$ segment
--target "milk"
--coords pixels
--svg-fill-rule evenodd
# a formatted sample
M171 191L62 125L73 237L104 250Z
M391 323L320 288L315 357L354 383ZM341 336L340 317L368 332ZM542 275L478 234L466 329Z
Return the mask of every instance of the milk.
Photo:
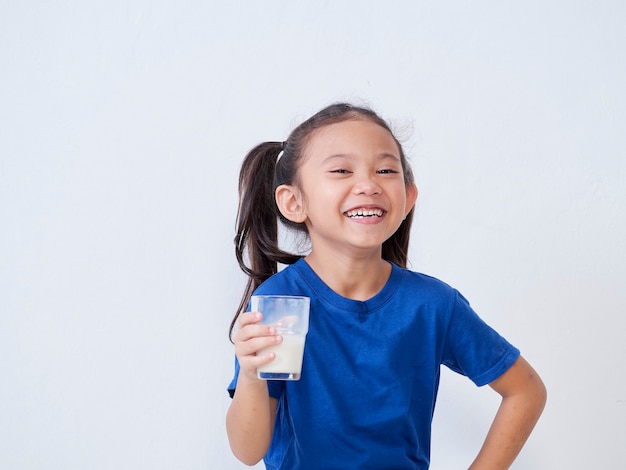
M257 376L262 379L299 380L302 366L305 337L300 335L284 334L282 343L262 350L257 354L265 355L271 352L275 353L275 359L267 364L260 366L257 370Z
M262 318L260 323L272 327L274 331L282 336L283 340L280 344L267 348L258 352L260 356L272 353L276 356L271 362L258 368L257 375L260 379L283 380L300 380L305 339L309 324L310 298L303 296L275 295L256 295L251 297L250 303L251 311L262 312Z

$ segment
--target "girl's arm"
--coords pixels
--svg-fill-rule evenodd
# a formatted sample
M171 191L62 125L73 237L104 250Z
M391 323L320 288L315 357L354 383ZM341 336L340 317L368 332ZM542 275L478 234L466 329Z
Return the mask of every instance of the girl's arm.
M226 424L229 441L233 454L241 461L248 465L256 465L265 455L270 445L273 431L277 400L269 397L267 384L263 381L250 382L247 378L241 377L238 382L236 391L227 414Z
M482 447L478 455L470 467L470 470L493 470L508 469L519 453L539 418L543 410L546 400L546 389L541 379L526 360L520 356L516 362L500 377L489 385L502 396L502 401Z
M256 377L256 368L274 359L274 355L256 356L257 351L281 342L281 337L276 335L272 327L257 324L262 314L255 312L240 314L238 331L234 335L235 350L240 366L240 370L234 395L226 417L226 428L232 452L239 460L248 465L253 465L257 463L265 456L270 445L273 433L277 400L269 396L267 382Z

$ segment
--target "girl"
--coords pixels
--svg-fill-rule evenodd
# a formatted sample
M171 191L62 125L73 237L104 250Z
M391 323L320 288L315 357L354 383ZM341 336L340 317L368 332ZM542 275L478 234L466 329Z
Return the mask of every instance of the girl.
M233 453L243 462L252 466L263 458L268 469L428 469L431 426L442 364L470 378L477 385L489 384L503 399L483 445L470 469L506 469L512 464L543 410L547 393L540 378L515 348L478 317L460 293L437 279L406 270L408 244L414 204L418 193L402 147L384 120L369 109L337 103L322 110L296 128L285 142L266 142L252 149L243 162L239 181L240 201L236 242L237 260L250 279L230 329L236 355L235 376L229 387L232 399L227 415L227 432ZM261 312L244 312L253 293L299 295L311 297L311 311L301 379L295 382L257 380L256 368L273 360L275 355L258 352L283 340L272 327L259 324ZM308 235L311 250L304 258L282 251L278 245L277 220ZM289 265L278 273L278 263Z

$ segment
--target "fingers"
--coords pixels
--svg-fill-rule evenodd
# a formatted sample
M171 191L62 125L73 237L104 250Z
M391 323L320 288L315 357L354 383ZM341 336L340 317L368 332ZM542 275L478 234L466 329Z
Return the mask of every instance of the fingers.
M282 343L282 336L274 334L259 336L253 336L246 340L239 342L235 341L235 352L240 360L240 363L244 357L253 356L258 356L261 351L272 346Z
M237 321L239 329L243 328L248 325L258 323L262 318L262 314L259 312L245 312L240 314Z
M271 336L276 334L274 326L268 325L263 325L259 324L262 318L262 314L258 312L247 312L241 314L238 320L238 328L235 334L234 339L235 342L240 341L247 341L254 337L265 336Z
M282 335L277 335L274 326L258 324L262 318L262 314L258 312L247 312L241 314L238 320L238 328L233 338L235 345L235 352L238 358L241 368L251 375L256 374L256 370L259 366L272 361L275 357L274 352L261 353L262 350L281 343L282 341Z

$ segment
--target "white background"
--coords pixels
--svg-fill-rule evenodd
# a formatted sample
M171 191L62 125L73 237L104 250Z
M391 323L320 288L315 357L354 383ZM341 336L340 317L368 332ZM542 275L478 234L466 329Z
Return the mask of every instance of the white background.
M626 91L626 2L615 1L283 1L245 2L130 0L37 2L0 0L0 469L242 469L230 453L223 426L233 357L226 330L244 284L232 253L238 167L247 150L262 140L283 140L294 125L336 99L368 104L394 123L412 161L420 191L412 241L411 268L442 278L462 291L481 315L520 349L539 372L550 391L547 409L514 469L626 469L626 353L623 316L626 310ZM458 469L468 465L477 451L498 403L497 394L444 370L433 435L432 469Z

